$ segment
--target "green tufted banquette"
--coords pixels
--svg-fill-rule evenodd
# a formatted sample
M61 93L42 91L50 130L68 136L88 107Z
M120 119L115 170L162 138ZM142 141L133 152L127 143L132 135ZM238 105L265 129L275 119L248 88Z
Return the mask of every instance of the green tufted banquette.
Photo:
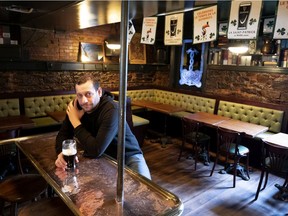
M0 102L0 117L13 116L15 116L20 115L20 111L19 100L18 98L13 98L15 99L1 99Z
M283 121L284 111L273 109L255 106L237 103L220 100L217 113L219 115L228 117L246 122L252 123L265 126L269 128L269 131L259 135L260 136L257 136L262 138L269 134L273 133L277 133L281 131L282 121Z
M126 95L130 97L132 101L141 100L146 100L158 102L165 104L169 104L175 106L183 108L186 111L177 112L172 114L172 115L180 118L190 113L197 112L201 112L214 113L215 106L216 102L216 99L214 99L203 97L191 95L180 93L168 91L155 89L145 89L141 90L128 90ZM119 92L113 92L117 94ZM136 109L134 108L132 107L132 109Z

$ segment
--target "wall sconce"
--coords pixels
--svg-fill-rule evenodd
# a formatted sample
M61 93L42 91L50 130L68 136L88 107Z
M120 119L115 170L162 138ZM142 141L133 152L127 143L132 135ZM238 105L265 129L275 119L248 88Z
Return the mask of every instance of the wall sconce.
M119 50L121 47L120 43L120 39L115 35L111 36L105 40L105 44L107 47L108 48L112 50Z

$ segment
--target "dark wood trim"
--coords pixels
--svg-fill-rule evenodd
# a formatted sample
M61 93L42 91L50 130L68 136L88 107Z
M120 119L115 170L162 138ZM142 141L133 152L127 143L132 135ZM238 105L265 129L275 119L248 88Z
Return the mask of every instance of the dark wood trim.
M119 71L120 69L119 64L94 63L69 62L37 61L0 61L0 71L12 71L16 70L17 71L96 71ZM130 71L135 71L145 73L145 71L157 70L162 71L166 71L170 69L170 65L153 63L154 64L129 64L128 69Z
M279 67L265 66L244 66L226 65L207 65L207 70L211 70L224 71L222 70L229 71L235 71L246 72L265 73L283 73L287 74L288 72L288 68Z

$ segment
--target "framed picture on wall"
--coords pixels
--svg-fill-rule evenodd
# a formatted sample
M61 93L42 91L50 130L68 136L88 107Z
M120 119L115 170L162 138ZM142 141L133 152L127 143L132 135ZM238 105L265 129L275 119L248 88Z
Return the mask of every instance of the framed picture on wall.
M141 34L136 32L132 39L129 46L129 63L132 64L146 64L146 45L140 43L141 38Z
M80 42L79 47L78 61L85 62L103 62L103 46L102 44L88 43L84 42Z
M266 18L268 19L264 19L263 28L263 32L264 34L268 34L273 32L274 25L275 23L275 19L273 18Z

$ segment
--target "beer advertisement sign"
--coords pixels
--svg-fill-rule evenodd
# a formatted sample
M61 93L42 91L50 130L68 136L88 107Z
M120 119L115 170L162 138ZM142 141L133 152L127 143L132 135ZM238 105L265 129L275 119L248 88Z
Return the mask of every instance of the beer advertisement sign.
M165 17L165 25L164 44L167 45L182 45L183 29L183 20L184 14L182 13L178 14L176 14L170 15Z
M231 3L230 15L229 19L228 30L228 39L256 39L257 36L260 17L260 14L262 6L262 0L253 1L249 1L233 0Z
M287 20L288 14L288 1L283 0L279 0L278 5L277 15L273 38L276 39L288 39L288 24Z
M217 32L217 5L210 7L207 8L194 11L194 19L193 44L194 44L212 41L216 40Z
M146 44L154 45L153 44L155 43L155 39L157 23L157 17L145 17L143 20L142 30L141 39L141 43Z

